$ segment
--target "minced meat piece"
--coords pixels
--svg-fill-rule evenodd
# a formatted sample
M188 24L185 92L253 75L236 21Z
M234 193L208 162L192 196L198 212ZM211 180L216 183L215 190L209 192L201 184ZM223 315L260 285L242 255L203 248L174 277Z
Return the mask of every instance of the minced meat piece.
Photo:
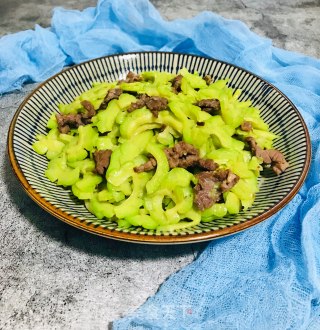
M217 169L219 165L217 163L210 159L199 159L198 163L197 165L201 168L205 170L212 171L216 170Z
M261 158L262 159L264 164L271 164L271 167L274 172L278 175L282 173L288 168L289 164L286 160L284 156L280 151L272 149L263 149L259 147L257 143L253 137L248 137L247 136L246 141L248 143L252 153L257 157Z
M67 115L60 114L56 114L56 116L58 127L60 133L67 134L70 130L70 128L77 128L82 125L84 125L82 121L82 117L81 114L65 114Z
M131 104L127 111L130 112L135 111L133 110L139 109L145 106L150 110L155 117L158 117L158 112L167 108L168 101L166 98L157 96L149 96L145 94L141 94L143 95L140 95L137 101L132 103Z
M221 199L221 194L215 186L216 184L216 180L213 175L213 171L205 171L197 174L196 176L198 180L197 184L194 188L194 203L197 208L201 211L211 207L211 206Z
M139 109L145 106L146 105L145 103L147 97L149 97L145 94L141 94L143 95L139 95L138 98L136 102L132 102L128 109L127 110L129 113L134 111L135 110Z
M207 85L210 85L212 82L212 77L210 75L206 75L202 78L206 81Z
M96 112L93 105L90 101L84 100L81 103L81 104L85 109L87 111L81 114L82 120L85 124L90 123L93 116L95 116Z
M95 162L95 169L96 173L101 174L99 175L104 175L108 167L110 162L110 158L112 153L112 150L106 149L108 150L98 150L93 153L93 157Z
M143 80L141 76L133 72L129 71L126 77L125 82L129 83L142 81Z
M211 189L217 181L215 177L214 176L214 172L212 171L204 171L202 172L198 172L200 173L196 174L196 178L198 179L198 184L200 183L203 189Z
M176 76L172 81L172 86L173 92L177 94L177 93L181 92L181 83L183 76L180 74Z
M170 148L165 148L164 151L167 157L169 164L170 168L180 167L185 168L186 168L197 165L199 160L199 151L193 146L183 141L177 143L174 147Z
M180 167L184 168L193 167L198 167L204 170L213 171L217 169L219 165L210 159L201 159L199 156L199 151L194 146L183 141L177 143L173 148L167 148L164 150L168 160L170 168Z
M134 171L137 173L145 172L150 171L156 168L157 164L156 160L152 157L145 163L139 166L134 167Z
M229 171L229 170L225 169L227 170L221 169L217 169L219 170L214 171L212 174L214 178L215 181L218 182L222 183L223 181L227 179Z
M240 179L238 175L235 174L229 170L227 170L227 176L222 182L220 186L221 191L224 192L225 192L231 189L239 180Z
M109 102L113 99L118 99L119 97L122 93L122 89L118 88L112 88L114 89L110 89L107 94L100 106L98 110L106 109L107 106Z
M197 174L196 177L198 181L197 185L194 188L194 203L198 209L202 211L205 209L210 207L221 199L222 193L229 190L239 181L239 177L230 170L219 169L214 171L204 171Z
M248 121L244 121L241 125L240 127L242 131L250 131L252 130L252 126L251 122Z
M217 99L203 99L196 103L198 104L195 104L201 108L201 110L205 111L209 113L216 113L220 111L221 109L220 105L220 101Z
M274 172L278 175L279 175L285 171L289 166L289 164L286 160L284 156L280 151L276 150L269 150L268 155L271 161L271 167Z
M194 194L195 192L194 199L194 204L200 211L204 211L205 209L209 208L213 205L218 201L219 201L221 195L220 194L213 186L213 188L209 190L201 189L201 185L197 184L194 188Z
M166 109L168 104L168 100L166 98L158 96L147 96L145 100L145 104L147 107L157 119L158 116L158 112Z
M139 82L143 80L143 77L138 74L135 73L131 71L130 70L127 74L125 79L122 79L118 81L118 84L124 83L128 83Z
M85 109L86 111L84 113L70 114L65 115L61 114L57 114L56 117L58 125L59 132L65 134L69 133L70 129L73 128L77 128L80 126L87 124L91 122L91 118L96 114L94 107L90 101L84 100L80 103Z

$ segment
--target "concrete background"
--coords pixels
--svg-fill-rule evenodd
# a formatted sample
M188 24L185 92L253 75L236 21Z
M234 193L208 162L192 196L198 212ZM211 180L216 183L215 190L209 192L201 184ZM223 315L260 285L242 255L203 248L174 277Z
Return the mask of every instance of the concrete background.
M290 50L297 51L319 58L320 56L320 0L207 0L150 0L166 19L187 18L194 16L201 11L207 10L215 12L227 18L243 20L253 31L261 35L271 38L276 46ZM96 0L0 0L0 35L27 29L33 28L35 23L44 26L49 26L53 8L57 6L62 6L66 8L83 9L90 6L95 6Z
M0 98L0 252L0 329L106 329L112 321L134 310L150 296L155 293L159 286L168 276L193 260L198 252L202 250L205 244L174 246L144 246L118 242L97 237L75 229L53 218L30 200L20 186L12 172L5 154L6 136L11 119L20 102L37 85L33 84L25 87L22 92L13 93ZM166 19L188 18L203 10L210 10L229 18L240 19L249 25L253 31L272 39L275 45L290 50L298 51L320 58L320 0L277 0L273 1L245 0L205 0L199 1L151 0ZM43 26L49 26L53 6L63 6L67 8L82 9L88 6L94 6L96 2L92 0L46 0L42 1L30 0L0 0L0 35L31 28L37 23Z

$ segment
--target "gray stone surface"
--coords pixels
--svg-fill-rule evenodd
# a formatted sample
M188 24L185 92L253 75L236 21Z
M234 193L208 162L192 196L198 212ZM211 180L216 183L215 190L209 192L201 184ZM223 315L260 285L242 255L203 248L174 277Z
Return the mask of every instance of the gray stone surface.
M261 35L271 38L276 46L290 50L304 53L319 58L320 56L320 39L319 35L320 27L320 0L231 0L227 1L223 0L186 0L182 1L172 0L150 0L166 19L187 18L194 16L200 12L205 10L212 11L225 17L231 19L237 19L243 21L255 32ZM8 0L0 0L0 35L27 29L33 28L35 23L45 26L49 26L52 13L52 8L56 6L62 6L68 8L82 9L96 4L96 0Z
M166 0L151 0L162 14L168 19L175 19L177 16L185 18L191 17L204 10L209 10L221 15L226 18L240 20L247 24L253 31L261 35L272 39L274 45L291 51L295 51L319 58L320 56L320 39L319 35L320 27L320 0L231 0L227 1L223 0L204 0L196 1L188 0L179 2L184 4L181 8L177 5L178 1Z
M36 87L36 83L25 87L22 93L14 93L0 98L0 134L1 138L0 149L1 160L0 175L0 215L0 248L1 252L0 265L0 329L106 329L110 322L135 309L157 290L159 285L170 275L193 260L196 254L205 244L170 246L152 246L124 243L106 239L86 233L65 224L46 213L29 198L20 186L11 169L5 153L6 145L6 136L11 119L16 109L25 96Z
M24 192L13 174L5 153L7 131L14 112L22 100L36 85L28 85L22 91L0 98L0 248L1 252L0 265L0 329L105 329L114 320L134 310L156 291L165 278L193 260L198 251L201 251L205 244L173 246L145 246L118 242L97 237L75 229L57 220L38 207ZM153 0L154 4L167 19L192 17L202 10L211 10L228 18L239 19L245 22L256 32L272 39L275 45L291 50L299 51L320 58L320 0L280 0L270 1L248 0L205 0L201 1ZM51 11L54 6L62 5L67 8L81 9L95 4L95 0L46 0L42 1L30 0L0 0L0 35L33 27L36 22L44 27L50 24Z

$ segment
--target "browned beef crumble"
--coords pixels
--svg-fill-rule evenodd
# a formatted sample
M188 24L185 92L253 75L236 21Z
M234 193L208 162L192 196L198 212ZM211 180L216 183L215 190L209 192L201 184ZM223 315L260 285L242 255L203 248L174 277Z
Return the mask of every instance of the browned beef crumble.
M206 75L202 78L206 81L207 85L210 85L212 82L212 77L210 75Z
M118 85L122 83L130 83L143 81L143 77L138 74L135 73L131 71L130 70L127 74L125 79L118 80Z
M214 171L204 171L197 174L196 177L198 179L198 183L194 188L195 197L194 198L194 203L197 208L202 211L205 209L210 207L221 199L222 193L229 190L239 181L239 177L235 174L229 170L223 170L219 169Z
M57 114L56 116L59 132L65 134L69 133L70 129L73 128L77 128L80 126L87 124L91 122L91 118L96 114L94 107L90 101L84 100L80 103L84 108L86 111L82 113L72 114Z
M194 189L194 203L198 209L202 211L205 209L210 207L222 198L222 193L229 190L239 181L239 177L229 170L224 170L218 169L219 165L210 159L201 159L199 156L199 152L194 146L183 141L179 141L173 148L165 148L164 151L167 157L170 168L180 167L182 168L197 167L203 170L196 175L198 182ZM156 160L151 156L147 162L134 168L134 171L138 173L153 170L157 165Z
M133 72L129 71L127 74L125 81L125 82L129 83L142 81L144 79L141 76Z
M82 121L85 123L83 124L87 124L91 122L91 118L96 115L96 112L93 105L90 101L84 100L81 103L81 104L84 108L86 110L85 112L81 114L82 118Z
M201 109L202 110L212 114L212 113L216 113L220 111L221 109L220 105L220 101L217 99L204 99L202 100L198 101L196 105L200 107Z
M170 148L165 148L164 151L167 157L170 168L180 167L185 168L191 167L197 165L200 158L199 157L199 151L193 146L183 141L177 143L174 147Z
M271 164L271 167L274 172L278 175L282 173L288 168L289 164L286 160L284 156L280 151L272 149L263 149L259 147L257 143L253 137L248 137L247 136L246 141L248 143L252 153L257 157L261 158L262 159L264 164Z
M198 180L197 184L194 188L194 203L197 208L201 211L211 207L215 203L220 200L221 194L215 186L216 185L216 181L212 174L214 173L210 171L205 171L197 174L196 176Z
M214 178L220 185L220 190L223 192L230 190L239 180L239 177L230 170L228 169L219 169L215 171L212 174Z
M145 172L150 171L156 168L157 164L156 160L152 157L147 161L147 162L139 166L134 167L134 171L137 173Z
M221 192L225 192L231 189L239 180L240 179L239 176L238 176L231 171L229 170L225 170L227 171L227 175L225 179L222 181L220 186Z
M209 171L213 171L217 169L219 165L217 163L210 159L199 159L197 165L199 167L202 169Z
M181 92L181 84L183 76L181 75L177 75L172 81L172 88L173 92L177 94L177 93Z
M240 127L242 131L250 131L252 130L252 126L251 122L248 121L244 121L241 125Z
M96 173L101 174L99 175L104 175L108 167L110 162L110 158L112 153L112 150L106 149L108 150L98 150L93 153L93 158L95 162L95 169Z
M168 104L168 100L166 98L158 96L148 96L145 101L145 104L155 117L158 117L158 112L166 109Z
M218 164L213 161L214 160L208 159L201 159L199 155L199 151L194 146L183 141L180 141L171 148L165 148L164 151L167 157L170 168L180 167L185 168L194 167L198 167L204 170L212 171L218 168Z
M110 89L105 97L98 110L101 110L106 109L107 106L110 101L114 99L118 99L119 97L122 93L123 92L122 89L118 88L112 88L114 89Z
M213 176L217 183L218 182L222 182L227 179L228 174L228 170L219 169L211 174L213 175Z
M84 123L82 121L82 116L79 112L78 114L65 114L67 115L60 114L56 114L56 116L59 132L65 134L69 133L70 129L73 128L77 128L82 125L84 125Z
M218 164L210 159L200 159L198 150L190 144L185 142L181 141L171 148L166 148L164 151L167 157L170 168L180 167L185 168L193 167L197 167L203 170L209 171L213 171L218 168ZM139 173L141 172L153 170L157 165L156 160L152 157L150 157L148 162L134 168L135 172Z
M127 110L129 113L134 111L135 110L139 109L145 106L145 101L148 96L146 94L142 94L140 95L139 95L137 100L136 102L132 102L128 109Z
M158 117L158 112L166 109L167 107L168 101L166 98L157 96L149 96L145 94L141 95L140 95L137 101L132 103L131 104L127 111L130 112L135 111L133 110L139 109L145 106L150 110L155 117Z

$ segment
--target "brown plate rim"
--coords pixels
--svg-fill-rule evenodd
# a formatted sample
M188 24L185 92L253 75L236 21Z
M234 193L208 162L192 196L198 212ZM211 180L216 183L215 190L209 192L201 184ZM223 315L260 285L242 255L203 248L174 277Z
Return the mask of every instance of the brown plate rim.
M287 204L288 204L297 193L305 180L309 170L311 161L311 146L309 133L304 120L296 106L290 100L290 99L275 86L259 76L243 68L224 61L209 57L183 53L154 51L147 51L145 52L131 52L115 54L92 59L62 70L40 84L30 93L25 98L18 108L10 124L7 140L7 152L12 170L25 191L33 201L50 214L68 224L81 230L107 238L135 243L154 244L178 244L202 242L215 239L220 238L238 233L263 221L275 214ZM191 56L201 58L205 58L235 67L256 77L271 87L284 97L296 112L300 119L306 138L306 142L307 152L303 170L299 179L287 196L280 201L267 211L260 215L239 224L217 230L193 234L179 235L161 235L135 234L112 230L91 224L88 224L84 221L70 215L64 212L47 201L37 193L35 189L30 184L24 175L14 154L13 139L15 124L20 113L27 102L39 89L50 81L54 79L63 72L71 70L75 68L100 59L130 55L147 54L169 54Z

